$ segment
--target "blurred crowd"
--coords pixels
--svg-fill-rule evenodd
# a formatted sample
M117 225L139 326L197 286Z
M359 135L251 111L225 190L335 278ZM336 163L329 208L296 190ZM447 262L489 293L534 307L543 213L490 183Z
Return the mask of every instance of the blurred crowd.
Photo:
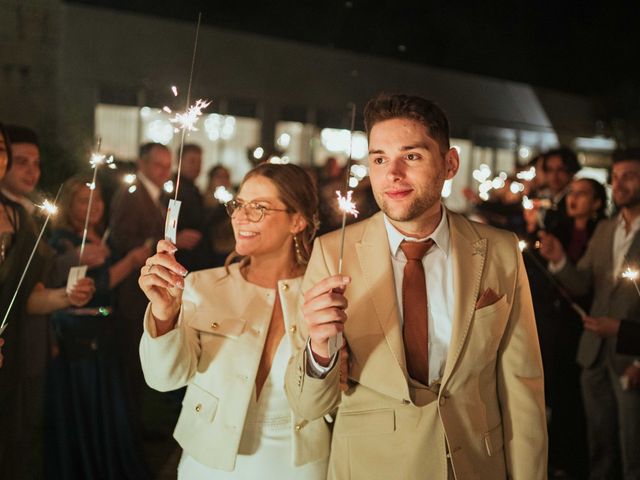
M8 325L0 340L3 364L0 373L0 478L9 478L53 478L152 478L140 444L147 428L141 421L144 383L138 351L147 301L138 285L139 271L163 235L169 195L164 187L171 179L182 203L176 241L178 261L190 271L221 266L234 248L234 236L224 203L234 197L228 169L218 165L207 172L208 186L202 193L196 184L202 169L202 148L194 144L184 145L179 179L174 174L178 156L158 142L141 145L134 180L115 189L96 183L87 216L92 178L86 174L78 174L65 181L58 203L59 209L37 250L8 318ZM617 352L603 349L600 358L576 362L583 333L587 328L604 341L619 334L620 325L608 328L603 319L581 315L580 310L589 312L599 291L589 287L578 295L553 276L564 267L557 260L558 243L572 264L580 264L609 209L606 187L594 179L579 177L581 166L575 153L566 147L547 151L505 177L499 186L482 195L467 189L471 218L513 231L520 238L533 300L545 371L551 473L557 478L588 478L589 448L611 442L603 455L623 466L638 450L640 365L615 363ZM0 313L4 317L43 221L35 205L41 165L37 133L23 127L5 125L0 134L0 214ZM335 158L329 158L324 167L312 171L320 197L321 234L339 228L343 219L335 200L337 190L344 190L347 173ZM640 196L640 172L616 174L614 157L613 200L618 211L633 207ZM349 222L368 217L378 210L365 177L354 192L360 215ZM71 266L88 265L87 277L73 285L66 285ZM624 226L627 237L635 238L640 216ZM635 155L634 169L640 161L637 153L623 152L621 161ZM598 374L584 375L595 365L603 365ZM610 275L620 277L617 265ZM87 243L81 248L85 227Z

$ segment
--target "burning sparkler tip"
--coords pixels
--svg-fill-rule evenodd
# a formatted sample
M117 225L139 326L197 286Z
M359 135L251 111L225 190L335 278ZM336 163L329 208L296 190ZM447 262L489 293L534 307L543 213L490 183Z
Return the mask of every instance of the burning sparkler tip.
M343 197L341 191L336 191L338 199L339 205L339 209L344 212L353 215L356 219L359 213L356 207L358 206L352 201L352 197L353 191L348 189L346 196Z

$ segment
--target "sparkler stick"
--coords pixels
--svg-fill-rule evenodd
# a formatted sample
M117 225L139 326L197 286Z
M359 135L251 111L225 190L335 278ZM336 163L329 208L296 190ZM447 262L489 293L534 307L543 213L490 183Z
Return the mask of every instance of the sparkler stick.
M85 220L78 262L79 267L82 263L82 258L85 248L88 231L88 227L93 199L94 191L96 187L97 174L99 166L104 162L111 167L113 165L113 156L107 157L99 153L101 145L101 138L98 138L96 152L91 155L90 163L93 169L94 169L92 183L88 185L90 192L86 215L85 216Z
M352 193L349 189L349 179L351 174L350 169L352 157L352 153L353 133L355 126L356 105L352 103L351 108L350 137L349 152L346 168L346 192L347 190L346 198L342 196L340 192L336 192L338 196L339 206L343 213L342 217L341 232L340 250L338 266L338 274L342 274L345 234L346 222L347 214L350 213L357 217L358 212L355 208L355 204L351 201Z
M564 288L552 274L548 270L546 266L542 264L538 258L528 249L528 244L523 240L519 240L519 249L531 259L536 266L546 277L550 282L554 288L563 298L569 305L581 318L587 316L587 314L584 309L579 306L570 296L565 290Z
M0 325L0 336L2 334L8 325L8 318L21 286L23 282L29 267L32 261L38 246L41 240L47 225L51 216L56 214L57 210L56 203L62 190L63 184L61 184L59 188L53 203L51 203L46 199L43 204L37 206L47 213L45 221L42 227L26 264L22 273L11 300L8 306L1 324Z
M202 14L199 12L196 28L190 73L188 85L185 113L176 115L171 122L177 123L181 126L182 132L180 144L178 164L174 200L177 200L180 183L180 179L182 159L185 136L187 130L193 130L196 120L201 114L203 109L211 103L203 100L198 100L194 106L190 107L192 82L195 63L201 18ZM177 93L174 86L174 95Z
M336 192L338 197L339 207L343 213L342 217L341 234L340 249L338 265L338 274L342 273L343 260L345 236L346 222L347 212L357 217L358 212L355 205L351 199L353 193L349 188L349 180L351 173L350 169L352 154L353 132L355 125L356 104L351 104L351 111L350 137L349 148L349 153L346 168L346 197L342 196L340 191ZM343 343L343 337L342 332L338 332L334 337L330 338L328 342L329 356L331 357L342 348Z

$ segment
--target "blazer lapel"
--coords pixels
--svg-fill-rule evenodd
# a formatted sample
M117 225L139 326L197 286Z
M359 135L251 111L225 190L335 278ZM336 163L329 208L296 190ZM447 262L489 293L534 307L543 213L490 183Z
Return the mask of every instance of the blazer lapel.
M377 314L377 320L386 338L390 348L399 365L404 369L405 363L402 334L400 330L399 314L395 292L393 272L387 236L382 215L380 215L371 222L364 233L361 241L355 245L367 290L376 294L370 296Z
M480 287L487 248L487 239L479 238L475 232L471 229L466 220L447 211L449 218L449 222L451 241L451 252L453 264L454 290L454 313L451 340L447 357L442 383L446 382L454 370L467 337L475 309Z

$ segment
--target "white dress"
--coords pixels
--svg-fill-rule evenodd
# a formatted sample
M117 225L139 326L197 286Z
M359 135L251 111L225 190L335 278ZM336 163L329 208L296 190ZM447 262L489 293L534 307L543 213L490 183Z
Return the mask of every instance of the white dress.
M178 467L178 480L210 480L239 479L243 480L266 479L291 480L325 480L327 473L327 458L296 467L293 464L291 412L284 388L284 378L291 351L286 333L281 340L273 360L271 370L263 386L259 399L256 402L256 392L254 388L247 415L236 461L235 470L231 472L214 469L197 462L184 451Z

